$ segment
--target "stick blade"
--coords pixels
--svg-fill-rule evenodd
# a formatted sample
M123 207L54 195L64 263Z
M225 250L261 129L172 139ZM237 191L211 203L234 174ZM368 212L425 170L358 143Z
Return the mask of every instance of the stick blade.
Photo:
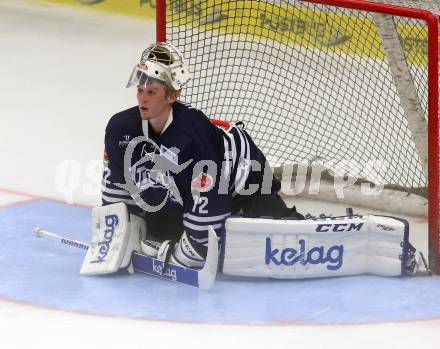
M207 255L205 263L203 269L198 272L198 278L199 288L203 290L209 290L214 283L216 277L218 266L219 255L218 246L218 241L217 236L213 228L209 225L208 232L208 244Z

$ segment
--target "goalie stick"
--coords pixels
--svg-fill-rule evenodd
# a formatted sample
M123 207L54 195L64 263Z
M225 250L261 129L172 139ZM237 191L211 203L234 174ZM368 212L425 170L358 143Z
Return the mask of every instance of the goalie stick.
M181 266L169 262L166 270L163 270L164 262L137 252L133 252L132 257L132 263L135 271L142 273L159 277L169 280L197 287L203 290L209 290L212 286L215 280L217 269L219 256L217 235L213 229L209 226L208 237L208 248L206 260L204 266L201 270L195 270ZM90 247L90 244L77 240L67 238L40 228L36 228L35 233L37 237L49 237L60 241L60 243L86 250Z

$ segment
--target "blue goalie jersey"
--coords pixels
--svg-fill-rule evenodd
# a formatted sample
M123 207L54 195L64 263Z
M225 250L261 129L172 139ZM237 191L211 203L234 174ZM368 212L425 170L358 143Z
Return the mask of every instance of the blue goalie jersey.
M241 128L231 124L228 129L215 126L203 113L180 102L175 102L164 130L159 134L155 133L147 121L142 120L137 106L113 115L106 128L102 200L104 205L124 201L132 213L140 215L146 218L148 235L164 240L169 239L178 240L184 229L190 238L199 244L206 245L208 226L212 226L220 237L223 233L225 220L231 213L233 202L243 195L236 195L253 181L261 182L263 170L256 178L257 169L252 169L253 161L265 162L264 157L248 135ZM261 169L266 165L261 162Z

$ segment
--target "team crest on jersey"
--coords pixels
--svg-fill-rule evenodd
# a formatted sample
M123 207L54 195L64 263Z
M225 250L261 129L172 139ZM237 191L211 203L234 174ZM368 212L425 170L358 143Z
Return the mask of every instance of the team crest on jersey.
M141 152L141 157L149 157L150 161L154 162L154 159L157 147L155 144L151 143L146 143L144 144L143 144Z
M129 192L131 196L138 206L148 212L156 212L162 208L166 202L171 201L183 205L183 201L178 188L174 180L174 176L176 176L187 167L193 160L189 160L182 164L178 164L171 160L177 160L178 149L171 148L176 152L171 155L166 147L162 152L168 155L163 155L159 146L152 140L144 136L139 136L130 140L124 155L124 175L125 183L115 183L115 185ZM147 202L149 195L145 196L141 193L148 190L151 193L154 204ZM163 196L162 202L157 202L153 197L157 198ZM160 189L165 190L162 194Z
M172 169L165 165L163 159L169 159L161 154L157 154L157 149L149 149L148 145L144 145L142 151L143 159L147 159L142 165L136 164L130 168L133 178L133 180L141 191L151 188L161 188L168 191L169 200L183 204L183 203L173 177L172 173Z
M169 149L163 145L161 145L160 148L160 153L163 157L167 159L176 165L178 165L178 158L177 151L172 151L174 150Z
M191 189L195 191L202 192L207 192L211 190L213 188L214 184L214 180L212 176L206 173L200 173L197 177L192 180L191 185Z

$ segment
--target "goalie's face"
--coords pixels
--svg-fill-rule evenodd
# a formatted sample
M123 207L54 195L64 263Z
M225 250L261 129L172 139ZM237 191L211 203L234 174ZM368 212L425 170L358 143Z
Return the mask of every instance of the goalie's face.
M154 81L145 85L137 85L137 97L140 113L143 120L162 120L166 121L173 103L177 100L176 92L169 92L161 82Z

